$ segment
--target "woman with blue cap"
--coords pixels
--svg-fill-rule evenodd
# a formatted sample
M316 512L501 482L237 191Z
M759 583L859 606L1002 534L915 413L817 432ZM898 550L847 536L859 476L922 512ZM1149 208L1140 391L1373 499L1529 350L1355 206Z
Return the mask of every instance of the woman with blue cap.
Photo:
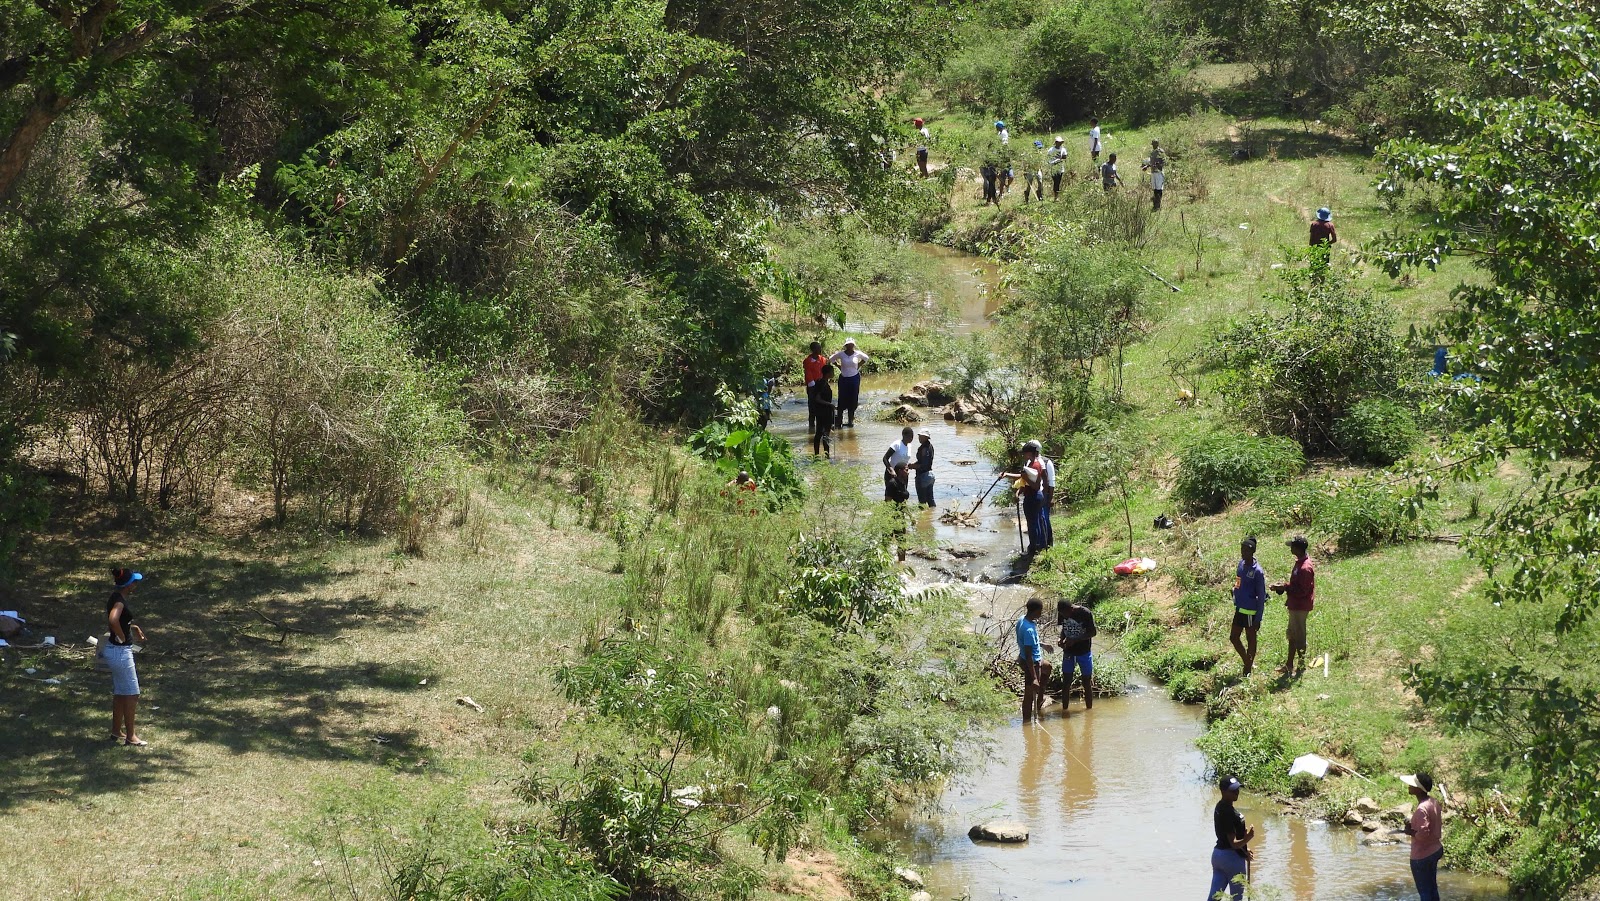
M1243 899L1253 854L1248 846L1255 836L1255 828L1247 826L1243 816L1235 808L1242 786L1239 780L1232 776L1226 776L1219 781L1221 798L1214 809L1214 829L1216 840L1211 859L1213 875L1206 898L1210 901L1225 891L1233 899Z
M100 653L109 667L112 678L112 737L131 746L143 746L148 744L137 736L135 726L136 709L140 691L133 656L132 642L135 637L141 642L147 640L141 628L136 622L128 602L143 574L123 568L114 568L112 572L114 585L106 607L109 629L109 640Z

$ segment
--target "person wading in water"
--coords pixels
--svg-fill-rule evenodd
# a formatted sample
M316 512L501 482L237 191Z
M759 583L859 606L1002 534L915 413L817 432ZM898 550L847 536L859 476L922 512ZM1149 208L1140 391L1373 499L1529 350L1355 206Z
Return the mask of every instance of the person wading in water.
M823 352L823 347L820 342L814 341L810 343L810 354L802 360L808 405L808 433L815 433L817 426L815 415L815 399L813 395L814 388L820 377L822 367L827 365L828 359Z
M919 443L916 450L915 462L910 467L915 473L915 488L919 504L935 508L933 466L935 453L931 438L931 434L926 428L918 432Z
M1070 702L1070 692L1075 669L1081 670L1085 709L1092 709L1094 697L1093 674L1092 641L1098 630L1091 610L1068 600L1058 602L1057 617L1060 628L1059 647L1063 650L1062 677L1062 702L1064 711Z
M1022 719L1025 724L1040 715L1051 670L1051 664L1045 661L1038 631L1038 621L1042 617L1043 603L1035 597L1027 602L1025 616L1017 622L1016 639L1019 650L1018 662L1024 679L1024 689L1022 701Z
M853 428L855 414L859 401L861 378L861 366L869 359L867 355L857 351L854 340L848 340L843 344L843 349L830 357L829 362L837 366L839 371L837 409L834 425L840 428Z
M1255 836L1254 827L1247 828L1244 818L1235 808L1242 785L1237 778L1230 776L1220 780L1221 799L1214 808L1214 827L1216 843L1211 856L1213 876L1207 897L1209 901L1225 890L1234 899L1244 899L1250 861L1254 858L1247 845Z
M812 434L813 456L824 453L831 461L831 431L835 416L834 396L830 383L833 370L831 364L824 363L818 370L818 377L811 390L811 414L815 428Z

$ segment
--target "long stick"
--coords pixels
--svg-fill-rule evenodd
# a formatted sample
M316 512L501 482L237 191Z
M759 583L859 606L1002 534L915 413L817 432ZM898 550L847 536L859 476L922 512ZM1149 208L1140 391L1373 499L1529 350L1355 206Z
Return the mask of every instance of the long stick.
M1004 478L1005 474L1003 471L980 496L968 514L970 516L976 513L976 512L993 488Z
M1022 507L1020 495L1019 494L1016 501L1017 507L1017 515L1016 519L1019 537L1019 553L1026 553L1025 547L1023 541Z
M1175 293L1181 293L1181 288L1161 276L1148 266L1141 266L1147 273L1171 289Z

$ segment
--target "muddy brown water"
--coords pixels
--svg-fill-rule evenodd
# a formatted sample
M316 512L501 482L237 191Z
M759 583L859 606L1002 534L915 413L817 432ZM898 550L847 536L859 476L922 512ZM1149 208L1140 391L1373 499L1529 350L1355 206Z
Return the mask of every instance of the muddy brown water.
M988 734L992 752L930 806L907 810L887 826L889 835L916 866L935 901L1047 901L1051 899L1202 899L1210 880L1211 812L1218 795L1194 742L1204 731L1203 709L1171 701L1160 687L1140 683L1125 697L1099 699L1094 709L1049 707L1039 723L1023 726L1019 716ZM1284 814L1277 802L1246 792L1237 805L1257 832L1253 878L1265 899L1383 901L1415 898L1405 845L1367 846L1361 830ZM981 584L1009 581L1018 547L1015 511L983 506L977 528L944 525L927 509L916 513L916 532L944 548L963 547L973 558L935 561L909 558L916 584L970 578L974 605L1008 618L1026 602L1028 589ZM834 463L861 470L867 496L881 498L880 457L902 428L874 417L915 379L888 374L865 378L856 428L835 432ZM935 414L915 427L929 429L936 449L936 493L940 504L969 510L997 472L976 448L988 430L943 421ZM996 273L976 258L938 248L925 248L930 265L942 270L945 295L911 313L923 318L936 308L947 313L952 331L968 334L986 327L995 307ZM1504 880L1441 872L1442 895L1454 901L1506 901L1510 896ZM1018 819L1030 826L1030 842L1016 846L976 844L966 837L970 825L992 819ZM803 395L775 405L772 428L810 456Z

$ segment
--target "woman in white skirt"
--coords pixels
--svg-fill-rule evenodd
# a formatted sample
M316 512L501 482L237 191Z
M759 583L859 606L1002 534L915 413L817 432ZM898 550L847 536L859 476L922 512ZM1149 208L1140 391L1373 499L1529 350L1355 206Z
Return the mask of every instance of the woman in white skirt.
M136 624L128 602L143 574L117 567L112 572L115 587L108 600L107 611L110 639L102 653L110 669L112 680L112 737L131 746L145 746L146 742L138 738L135 727L136 708L140 692L133 655L132 642L134 638L142 642L146 639L141 627Z

